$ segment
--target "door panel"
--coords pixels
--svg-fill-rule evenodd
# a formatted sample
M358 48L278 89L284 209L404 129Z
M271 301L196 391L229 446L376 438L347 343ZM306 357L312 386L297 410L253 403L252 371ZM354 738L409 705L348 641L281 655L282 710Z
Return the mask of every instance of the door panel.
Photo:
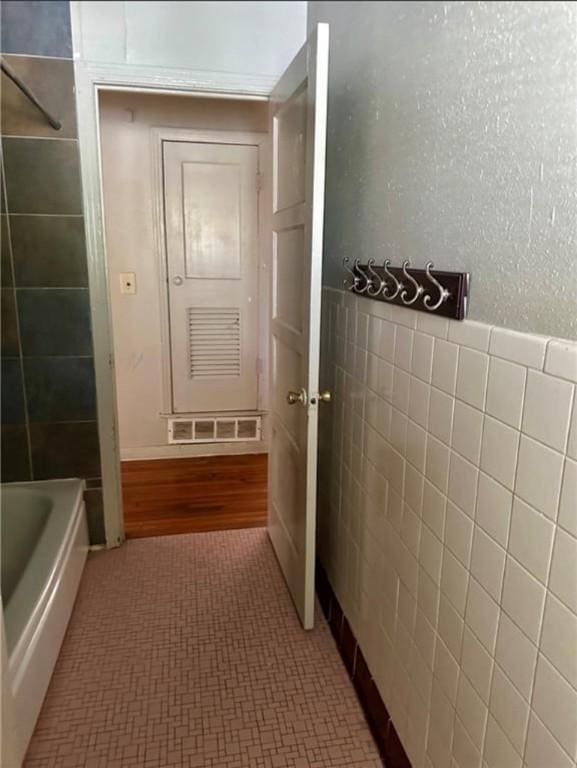
M268 530L277 557L304 628L312 628L314 621L314 585L316 504L317 438L321 284L328 51L328 26L321 23L295 58L274 89L271 106L273 151L273 256L272 283L269 507ZM286 401L289 390L297 401L291 405Z
M173 409L174 413L257 410L258 405L258 215L257 196L258 150L256 146L216 144L178 141L163 143L165 187L165 211L172 375Z

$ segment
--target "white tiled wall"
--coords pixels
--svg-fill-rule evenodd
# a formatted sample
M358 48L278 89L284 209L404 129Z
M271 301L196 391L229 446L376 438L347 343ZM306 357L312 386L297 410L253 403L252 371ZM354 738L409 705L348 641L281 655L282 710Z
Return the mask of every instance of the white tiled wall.
M472 322L454 322L328 289L324 293L322 385L334 387L334 402L321 410L319 554L362 649L414 768L575 768L577 759L577 538L577 345Z

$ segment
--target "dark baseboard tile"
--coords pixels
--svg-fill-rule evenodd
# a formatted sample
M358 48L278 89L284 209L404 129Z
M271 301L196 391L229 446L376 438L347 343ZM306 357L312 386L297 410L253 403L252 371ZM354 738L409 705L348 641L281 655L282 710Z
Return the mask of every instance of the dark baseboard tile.
M345 666L351 679L386 768L411 768L410 762L405 752L388 712L370 672L350 625L333 591L322 565L317 560L316 579L317 596L325 617L329 625Z

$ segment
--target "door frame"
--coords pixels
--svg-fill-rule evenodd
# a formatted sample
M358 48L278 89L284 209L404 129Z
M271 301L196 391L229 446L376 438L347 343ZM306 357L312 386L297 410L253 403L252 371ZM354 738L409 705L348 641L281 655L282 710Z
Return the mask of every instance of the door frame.
M170 141L245 146L256 146L258 153L258 174L264 181L258 191L257 210L257 236L258 242L257 265L257 290L259 303L258 320L259 337L258 342L258 358L265 362L259 366L257 377L257 408L249 412L259 414L265 412L268 399L268 367L267 363L268 341L266 334L268 319L270 252L264 235L270 223L270 207L268 203L268 188L270 176L268 165L269 134L264 132L168 128L151 128L152 167L153 171L152 194L154 212L153 225L153 234L156 247L159 281L161 321L162 377L162 410L167 416L172 415L172 395L170 322L168 294L168 281L163 172L163 141Z
M111 311L109 295L104 220L100 134L99 93L104 90L112 90L205 97L267 101L276 81L275 77L269 77L119 64L97 64L76 59L74 63L77 113L83 200L97 402L97 418L100 446L104 520L106 547L119 546L124 539L120 454ZM71 3L73 33L78 30L79 20L75 3Z

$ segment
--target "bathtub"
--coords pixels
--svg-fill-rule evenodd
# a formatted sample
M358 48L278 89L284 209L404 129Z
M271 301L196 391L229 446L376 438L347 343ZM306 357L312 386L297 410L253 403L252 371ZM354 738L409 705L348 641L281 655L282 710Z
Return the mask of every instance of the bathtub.
M8 670L6 677L15 731L13 763L19 765L34 729L59 652L77 592L89 545L86 515L83 498L84 482L80 480L57 480L18 484L1 485L1 584L4 626L3 653Z

